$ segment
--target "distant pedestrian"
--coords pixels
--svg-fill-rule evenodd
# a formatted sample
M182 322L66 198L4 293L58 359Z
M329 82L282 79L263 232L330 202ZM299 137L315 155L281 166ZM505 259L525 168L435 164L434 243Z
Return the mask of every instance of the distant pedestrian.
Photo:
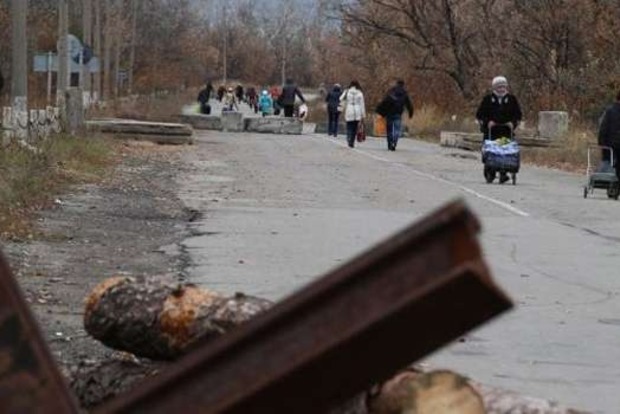
M222 86L219 87L217 91L217 98L219 102L222 102L223 98L226 93L226 87L222 85Z
M413 105L408 93L405 88L405 84L403 80L398 80L395 85L387 93L376 109L377 113L385 118L386 122L387 148L391 151L395 151L402 132L402 114L406 107L410 120L414 114Z
M337 137L340 112L340 97L342 93L342 88L340 84L335 83L332 88L327 95L325 99L326 103L328 118L328 136Z
M273 101L267 90L263 90L262 92L258 103L259 109L263 117L268 116L266 115L271 115L273 111Z
M246 95L247 97L247 101L249 105L255 113L257 113L259 109L258 108L258 95L255 88L250 86L247 90Z
M229 87L223 97L223 111L237 111L239 110L238 103L236 96L232 87Z
M200 112L204 114L210 114L211 110L209 103L210 98L213 91L213 87L209 81L204 88L199 92L197 99L200 105Z
M1 94L3 89L4 83L4 78L2 74L2 72L0 69L0 94Z
M242 85L240 84L238 84L235 89L235 93L237 100L237 102L241 102L244 101L244 89Z
M352 80L349 86L341 95L339 100L344 109L344 116L347 127L347 141L349 147L353 148L355 144L356 135L361 122L363 122L366 115L364 97L361 86L357 80Z
M620 150L620 91L616 96L616 101L606 109L602 117L598 134L598 144L612 148L614 156L614 160L610 159L609 151L604 151L603 160L612 162L615 166L616 174L620 181L620 158L619 154Z
M299 89L292 79L287 79L280 95L278 99L278 103L282 108L284 112L284 117L293 117L295 105L296 97L298 97L305 104L305 99L301 93Z

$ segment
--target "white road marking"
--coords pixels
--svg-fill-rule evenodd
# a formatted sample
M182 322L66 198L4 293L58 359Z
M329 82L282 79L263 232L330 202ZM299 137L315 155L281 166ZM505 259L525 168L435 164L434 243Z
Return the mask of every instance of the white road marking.
M417 170L410 166L390 160L386 158L354 148L352 150L362 155L403 168L408 171L422 177L453 187L506 210L516 215L523 217L529 217L530 214L507 203L485 195L478 192L470 188L449 180L427 173ZM339 141L336 141L332 139L328 139L328 141L344 147L349 146Z

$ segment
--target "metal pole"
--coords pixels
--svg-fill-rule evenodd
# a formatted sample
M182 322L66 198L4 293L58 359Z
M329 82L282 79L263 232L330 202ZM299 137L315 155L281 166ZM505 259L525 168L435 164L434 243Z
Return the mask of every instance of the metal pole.
M102 50L101 45L101 25L102 21L101 16L101 0L93 0L94 2L95 21L94 34L94 54L99 60L99 70L95 72L94 77L94 88L95 100L97 101L101 99L101 73L102 67L101 54Z
M22 112L27 111L27 77L28 73L27 62L27 18L28 0L12 0L11 4L12 22L12 61L11 84L11 104L14 111Z
M83 0L83 29L84 33L83 38L83 45L85 46L92 47L92 0ZM88 65L83 65L83 56L82 58L82 63L81 86L87 98L88 104L90 104L91 76Z
M69 85L69 79L68 44L68 7L67 0L58 0L59 19L58 32L58 43L57 47L58 51L57 93L56 98L58 106L61 108L61 113L63 112L64 94Z
M53 62L53 56L52 52L48 52L47 61L47 104L51 106L52 100L52 74L53 70L52 66Z
M128 93L132 94L133 90L134 72L136 46L137 26L138 0L132 0L132 29L131 42L130 57L128 77Z
M228 31L227 16L227 12L226 3L224 3L223 8L223 12L224 34L223 57L223 83L226 84L227 82L227 55Z

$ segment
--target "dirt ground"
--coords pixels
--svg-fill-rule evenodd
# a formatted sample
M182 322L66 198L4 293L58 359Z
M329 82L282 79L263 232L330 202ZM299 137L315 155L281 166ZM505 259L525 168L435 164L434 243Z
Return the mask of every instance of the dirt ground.
M121 152L121 160L108 177L98 184L75 187L70 193L59 195L52 209L40 212L37 226L42 235L34 240L23 243L5 242L2 248L29 304L39 322L43 334L62 371L67 375L79 364L95 364L110 357L113 352L88 336L83 327L82 318L85 298L92 288L104 279L116 275L156 275L165 274L183 280L187 258L179 244L189 233L187 223L195 219L197 213L190 211L176 198L174 176L185 166L177 161L186 147L162 146L147 143L127 142Z

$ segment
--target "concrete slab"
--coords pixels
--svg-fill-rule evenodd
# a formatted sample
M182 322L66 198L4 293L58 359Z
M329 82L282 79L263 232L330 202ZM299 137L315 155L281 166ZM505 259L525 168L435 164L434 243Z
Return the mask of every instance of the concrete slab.
M222 123L220 115L189 114L183 114L179 116L180 122L185 123L191 125L194 129L205 130L222 130Z
M294 118L288 118L273 116L266 117L251 117L245 119L245 130L249 132L270 133L275 134L300 135L303 131L303 123L300 119Z
M240 132L244 130L244 121L242 112L226 111L228 112L222 112L221 116L222 130L230 132Z

